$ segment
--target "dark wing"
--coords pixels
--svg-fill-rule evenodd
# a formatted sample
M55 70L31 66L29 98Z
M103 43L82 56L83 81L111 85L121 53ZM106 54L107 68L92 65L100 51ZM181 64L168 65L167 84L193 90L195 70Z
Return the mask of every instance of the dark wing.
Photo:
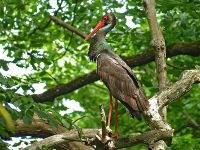
M141 86L141 85L137 78L131 69L118 55L114 53L113 57L112 58L116 60L124 69L126 69L127 72L132 79L132 80L135 84L139 92L138 98L139 100L139 104L138 104L141 109L140 110L144 111L148 109L149 105L149 103L145 93Z
M116 59L106 54L102 53L98 56L97 63L97 73L108 88L112 94L116 99L120 100L123 105L128 109L132 117L134 116L139 120L141 120L141 115L142 111L146 110L148 102L145 94L141 87L141 86L139 82L133 73L133 72L126 68L127 65L123 62L126 66L125 67Z

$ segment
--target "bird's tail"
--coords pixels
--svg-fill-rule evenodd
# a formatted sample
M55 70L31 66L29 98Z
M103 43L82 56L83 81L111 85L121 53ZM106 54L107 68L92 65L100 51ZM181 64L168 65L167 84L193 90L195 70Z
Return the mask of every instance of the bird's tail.
M142 119L142 112L138 111L134 111L133 109L130 111L129 112L132 118L136 117L140 122Z
M149 103L147 98L143 90L144 89L139 89L139 93L141 94L137 95L136 102L138 107L141 112L148 110L149 106Z
M133 119L135 117L140 121L142 118L142 112L140 111L132 110L134 109L130 107L126 102L122 101L120 101L128 110L130 115Z

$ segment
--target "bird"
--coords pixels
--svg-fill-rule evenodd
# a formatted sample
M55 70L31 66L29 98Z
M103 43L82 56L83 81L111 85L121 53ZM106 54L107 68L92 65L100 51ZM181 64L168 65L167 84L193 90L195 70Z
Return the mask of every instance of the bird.
M113 13L106 13L97 25L90 34L86 37L84 41L88 40L92 35L96 34L90 44L88 55L90 60L96 61L96 72L108 89L110 94L110 100L108 120L108 125L110 128L110 123L112 108L113 107L112 96L115 98L115 134L112 136L118 138L117 127L117 114L118 100L128 109L129 113L132 118L136 117L138 120L142 120L142 112L147 110L149 106L149 103L145 93L141 86L140 82L134 74L130 67L116 54L106 40L106 34L110 31L115 27L117 19Z

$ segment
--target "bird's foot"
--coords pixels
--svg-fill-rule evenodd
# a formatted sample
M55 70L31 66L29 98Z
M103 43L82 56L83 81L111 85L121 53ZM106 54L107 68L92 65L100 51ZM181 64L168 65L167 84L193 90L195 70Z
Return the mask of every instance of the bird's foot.
M112 132L112 131L109 126L106 126L106 132L109 137L118 139L118 135L116 131L114 135Z
M118 139L118 134L116 132L114 135L113 133L111 137L114 138Z

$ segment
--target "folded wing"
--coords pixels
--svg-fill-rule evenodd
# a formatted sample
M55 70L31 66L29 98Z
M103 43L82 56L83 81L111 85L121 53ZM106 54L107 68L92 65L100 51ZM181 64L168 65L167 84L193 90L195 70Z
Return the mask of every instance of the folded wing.
M142 111L146 110L148 107L148 100L138 80L132 71L121 58L117 55L113 54L113 55L114 56L102 53L98 56L97 63L97 73L100 77L101 79L110 91L114 97L120 101L129 111L131 117L135 117L139 120L141 120L142 115Z

